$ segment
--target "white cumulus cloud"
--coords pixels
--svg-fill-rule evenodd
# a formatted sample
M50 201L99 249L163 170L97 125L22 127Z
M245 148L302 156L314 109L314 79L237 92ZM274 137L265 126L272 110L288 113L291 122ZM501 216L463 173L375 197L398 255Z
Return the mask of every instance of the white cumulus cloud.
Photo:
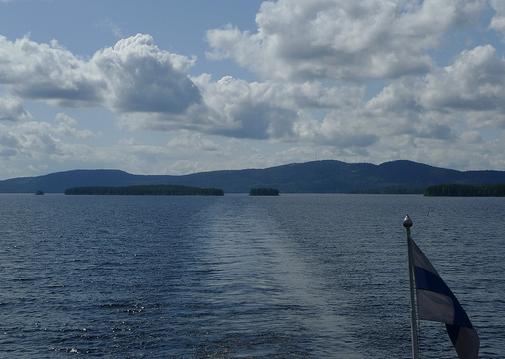
M422 93L421 100L425 106L433 108L448 108L468 110L505 110L505 60L497 56L495 48L490 44L463 51L452 64L429 74L426 79L426 86Z
M101 93L104 88L105 84L92 64L76 57L70 52L62 47L55 41L48 44L35 42L26 37L11 42L6 38L0 35L0 83L8 86L13 92L22 97L67 102L95 103L100 101Z
M19 96L25 98L50 101L57 104L78 106L87 105L102 105L119 112L157 112L180 113L185 111L191 104L200 102L200 94L185 72L193 65L195 59L161 50L155 45L152 36L143 34L138 34L131 37L119 40L114 46L97 51L91 58L86 59L78 57L54 41L48 44L35 42L26 37L12 41L0 35L0 84L6 85L7 89Z
M372 0L356 1L334 0L316 0L310 1L281 0L274 2L265 0L256 16L257 32L242 31L230 25L224 28L208 30L207 37L211 50L208 55L213 59L232 58L239 64L252 70L265 78L275 77L284 79L311 78L349 79L378 78L393 78L407 74L426 73L432 66L432 61L426 50L436 47L444 33L454 27L475 19L486 3L482 0L448 0L444 1L430 0L421 1L409 0L392 1Z
M24 107L21 100L19 98L9 97L0 97L0 122L5 121L22 121L31 119L31 115Z
M491 20L490 27L498 32L503 36L505 37L505 2L502 0L490 0L490 3L493 8L495 12L495 13Z
M120 40L112 47L97 52L90 61L99 71L103 80L106 84L107 91L104 95L106 102L113 108L121 112L145 112L180 113L185 111L191 104L200 102L200 94L196 87L185 73L193 64L195 60L179 55L160 50L154 43L153 38L149 35L139 35Z

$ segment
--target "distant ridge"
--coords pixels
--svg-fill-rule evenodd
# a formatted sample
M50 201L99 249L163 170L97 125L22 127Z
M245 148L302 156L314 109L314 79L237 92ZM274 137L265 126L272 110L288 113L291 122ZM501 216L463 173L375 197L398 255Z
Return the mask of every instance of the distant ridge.
M41 176L16 178L0 181L0 193L33 193L39 190L49 193L63 193L67 188L89 186L122 186L164 184L219 188L227 192L240 192L247 193L251 188L260 187L278 188L282 193L348 193L352 192L375 193L422 193L426 186L449 183L472 184L490 184L505 183L505 171L461 171L430 166L422 163L404 160L386 162L379 165L367 163L348 163L335 160L325 160L302 163L295 163L262 169L224 170L197 173L179 176L165 175L137 175L118 170L99 169L95 170L75 170L53 173Z

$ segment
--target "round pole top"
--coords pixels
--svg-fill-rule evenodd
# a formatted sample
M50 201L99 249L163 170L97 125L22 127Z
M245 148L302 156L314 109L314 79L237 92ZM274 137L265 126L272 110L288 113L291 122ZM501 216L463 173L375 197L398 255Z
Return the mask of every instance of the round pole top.
M413 223L411 219L408 214L407 214L404 219L403 224L404 227L407 228L411 228L413 225Z

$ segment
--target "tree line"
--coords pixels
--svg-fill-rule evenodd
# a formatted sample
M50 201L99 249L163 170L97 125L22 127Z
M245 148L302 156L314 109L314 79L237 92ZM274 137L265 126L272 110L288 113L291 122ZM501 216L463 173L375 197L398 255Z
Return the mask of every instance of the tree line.
M424 196L501 196L505 196L505 184L477 185L455 184L441 184L427 187L424 192Z
M192 195L215 196L223 196L224 194L223 189L211 188L203 188L175 185L136 185L134 186L125 186L121 187L109 186L83 187L78 187L70 188L65 190L65 195Z

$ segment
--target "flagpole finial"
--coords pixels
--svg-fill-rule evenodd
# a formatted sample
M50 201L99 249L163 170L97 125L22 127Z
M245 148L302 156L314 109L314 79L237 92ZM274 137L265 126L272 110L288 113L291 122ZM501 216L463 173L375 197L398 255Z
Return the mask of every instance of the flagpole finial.
M404 219L403 224L404 227L408 229L412 227L413 225L413 223L409 215L407 214Z

